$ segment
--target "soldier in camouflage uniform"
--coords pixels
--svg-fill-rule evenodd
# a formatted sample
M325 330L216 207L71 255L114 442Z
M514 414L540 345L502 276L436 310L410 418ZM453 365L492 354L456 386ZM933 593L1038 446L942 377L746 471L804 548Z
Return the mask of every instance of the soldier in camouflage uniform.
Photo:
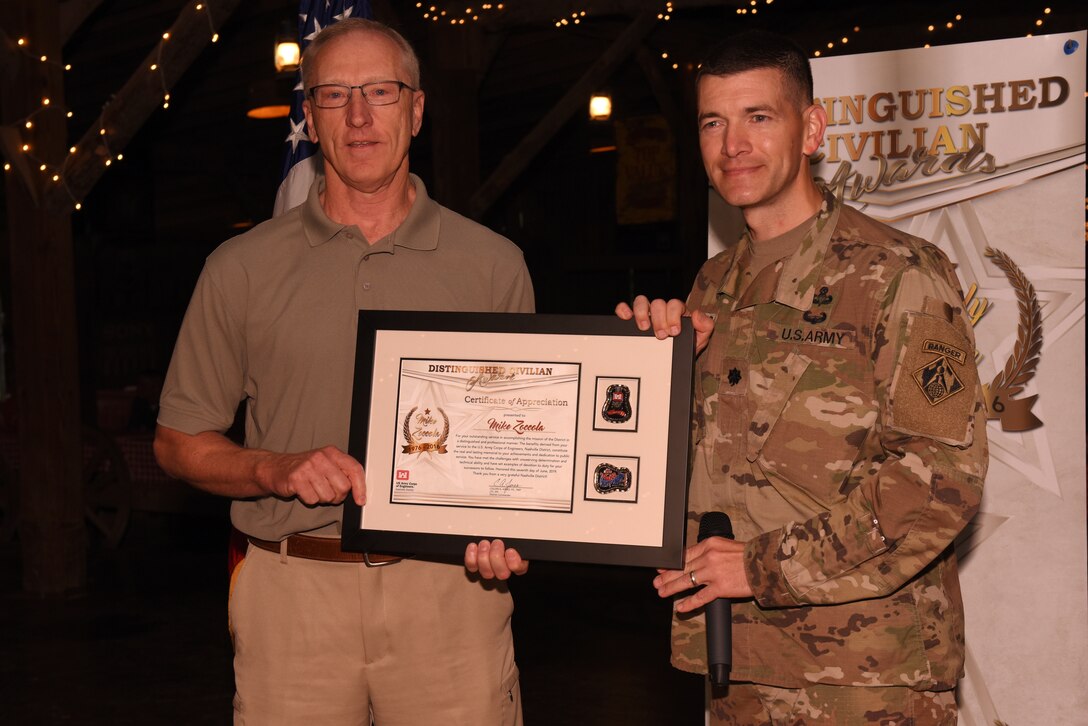
M964 626L953 540L978 509L987 462L984 409L974 358L973 338L952 266L938 248L858 213L812 180L807 159L821 144L827 117L814 103L807 57L787 39L755 32L728 41L703 62L698 84L701 149L709 178L722 197L743 210L747 229L740 242L703 265L687 302L637 299L632 307L621 303L616 312L663 337L678 332L680 315L691 314L698 347L687 540L694 543L702 513L723 510L732 520L736 541L713 537L687 548L684 571L664 571L653 581L662 597L685 593L675 604L672 663L683 670L706 672L703 605L717 597L732 597L732 682L711 699L712 722L735 724L955 724L955 686L964 665Z

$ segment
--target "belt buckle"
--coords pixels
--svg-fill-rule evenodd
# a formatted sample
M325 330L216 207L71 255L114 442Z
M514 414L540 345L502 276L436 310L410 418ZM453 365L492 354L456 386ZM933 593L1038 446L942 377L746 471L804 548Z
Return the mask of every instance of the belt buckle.
M401 561L404 558L393 558L379 562L372 562L369 556L369 553L364 553L364 557L363 557L365 565L369 568L374 568L387 566Z

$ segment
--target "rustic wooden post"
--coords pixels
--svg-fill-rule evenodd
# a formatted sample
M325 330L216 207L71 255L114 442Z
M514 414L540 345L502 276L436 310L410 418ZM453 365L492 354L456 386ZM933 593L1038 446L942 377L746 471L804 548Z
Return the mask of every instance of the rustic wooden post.
M10 43L22 35L33 43L33 53L22 53L18 47L0 47L0 126L12 124L41 106L47 96L53 109L35 115L33 155L64 174L64 184L52 181L53 170L39 174L37 166L26 164L14 127L0 128L0 140L5 156L15 160L5 180L12 268L12 322L17 401L19 406L20 482L21 503L19 529L25 590L39 595L60 594L86 585L86 550L82 474L82 454L72 242L70 217L75 201L83 199L100 178L111 155L120 152L162 102L164 96L210 41L241 0L186 3L169 31L169 41L153 50L114 97L99 122L85 133L72 154L67 151L61 67L62 30L66 34L96 6L94 0L81 0L59 15L57 0L23 0L0 3L0 20ZM38 62L42 54L53 62ZM147 72L154 62L158 73Z
M25 590L38 595L60 594L86 585L86 533L83 520L82 456L71 221L69 211L47 212L39 203L51 178L30 165L28 176L12 171L5 175L12 286L12 321L15 385L19 416L20 472L20 505L19 533ZM55 109L35 115L32 154L46 163L58 166L66 154L62 67L57 63L44 63L26 53L7 53L8 72L3 73L0 100L6 125L40 107L45 96ZM57 0L29 0L21 3L4 3L3 24L9 33L29 39L35 54L60 62L61 47Z

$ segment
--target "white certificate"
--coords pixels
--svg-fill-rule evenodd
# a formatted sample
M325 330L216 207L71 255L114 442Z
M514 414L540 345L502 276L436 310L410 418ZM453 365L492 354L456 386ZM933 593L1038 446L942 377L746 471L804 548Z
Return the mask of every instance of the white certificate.
M398 431L391 486L391 501L400 504L427 504L570 512L572 508L580 364L572 363L513 361L427 359L401 359L396 412Z

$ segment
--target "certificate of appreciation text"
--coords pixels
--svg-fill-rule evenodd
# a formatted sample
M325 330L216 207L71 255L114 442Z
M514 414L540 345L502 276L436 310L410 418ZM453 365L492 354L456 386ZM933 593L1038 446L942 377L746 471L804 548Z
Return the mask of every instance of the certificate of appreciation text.
M579 363L405 358L400 361L395 425L397 429L390 494L390 503L571 512L575 486L575 459L580 383Z

